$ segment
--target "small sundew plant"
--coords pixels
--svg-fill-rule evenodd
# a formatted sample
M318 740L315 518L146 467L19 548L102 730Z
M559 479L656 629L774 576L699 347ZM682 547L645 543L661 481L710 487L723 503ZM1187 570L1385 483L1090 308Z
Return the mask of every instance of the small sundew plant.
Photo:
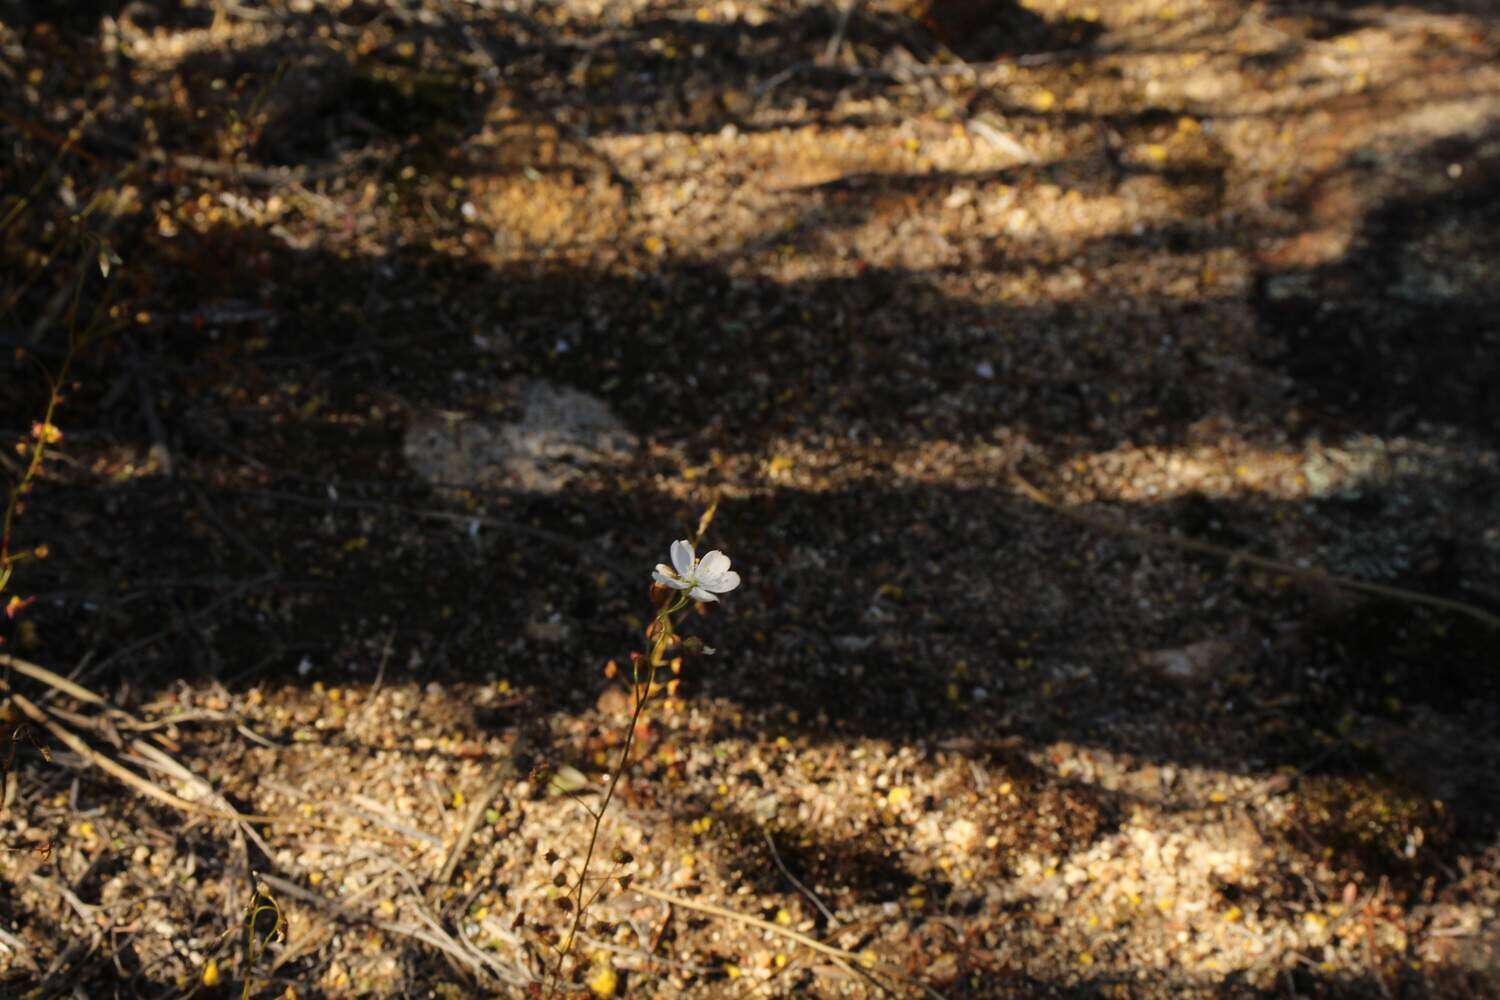
M558 903L571 917L570 927L554 946L557 952L547 995L552 997L562 984L564 964L575 948L587 911L612 881L627 889L634 876L617 872L634 860L627 852L617 851L610 874L595 879L590 874L603 822L622 776L629 770L637 729L652 699L664 689L657 682L657 675L667 663L667 652L679 643L684 651L708 655L715 651L694 637L680 640L675 618L694 602L714 603L740 585L740 574L730 569L730 558L716 549L697 559L695 555L696 542L681 538L670 545L670 565L658 564L652 575L651 598L656 614L645 632L647 652L630 654L632 709L620 751L597 809L585 805L593 819L581 864L576 869L576 882L568 888L566 877L558 875L558 887L570 890ZM702 540L717 506L711 506L698 524L697 540ZM548 852L549 862L557 859L555 852ZM540 994L540 983L533 990Z
M286 922L280 904L263 882L252 874L253 890L241 928L242 935L241 944L243 979L240 1000L250 1000L254 983L253 972L268 947L275 942L284 941L286 933ZM219 975L216 962L210 961L204 968L201 979L204 986L210 988L217 985Z

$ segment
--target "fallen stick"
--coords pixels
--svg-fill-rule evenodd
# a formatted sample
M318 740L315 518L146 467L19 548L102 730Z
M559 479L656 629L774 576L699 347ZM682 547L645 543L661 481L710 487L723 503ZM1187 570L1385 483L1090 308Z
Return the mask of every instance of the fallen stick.
M110 757L95 750L83 740L21 694L12 690L7 693L13 704L28 718L89 763L154 801L182 812L230 823L254 823L275 826L286 826L342 832L344 828L338 824L308 818L248 813L210 808L182 798L142 778ZM402 839L376 833L369 835L390 843L404 843Z
M1230 563L1245 563L1276 571L1303 582L1330 585L1396 600L1440 608L1470 617L1492 629L1500 629L1500 618L1465 602L1396 587L1366 582L1314 569L1305 569L1289 563L1194 539L1183 538L1125 524L1119 524L1060 505L1016 473L1011 473L1012 480L1018 491L1032 501L1065 518L1098 530L1127 536L1151 543L1165 545L1216 556Z

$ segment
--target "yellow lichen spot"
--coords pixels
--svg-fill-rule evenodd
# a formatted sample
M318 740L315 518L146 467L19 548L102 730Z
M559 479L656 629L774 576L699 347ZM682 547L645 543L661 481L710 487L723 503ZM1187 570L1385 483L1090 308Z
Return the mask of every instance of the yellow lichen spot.
M962 693L960 687L957 683L949 682L946 687L946 695L949 701L958 701Z
M903 786L897 786L890 789L886 797L886 801L891 807L895 808L910 801L912 797L912 793L909 787Z
M1243 912L1240 907L1234 906L1229 909L1224 915L1224 919L1228 922L1237 922L1241 920L1243 916Z
M915 138L906 138L902 144L903 148L907 151L913 153L917 152L920 147L920 142Z
M780 908L776 913L774 919L775 923L783 927L792 925L793 918L790 912L784 908Z
M1167 148L1160 144L1148 144L1145 149L1146 157L1153 162L1157 163L1161 163L1165 162L1168 156Z
M654 256L659 256L665 252L666 244L659 236L651 235L646 238L642 244L643 248L649 253Z
M774 955L774 963L777 968L781 968L786 966L789 960L787 954L779 952Z
M1094 962L1093 956L1088 952L1081 952L1077 957L1078 964L1084 966L1091 966Z
M1034 109L1041 112L1046 112L1052 109L1056 104L1056 96L1049 90L1042 90L1034 94L1031 102Z
M206 988L214 988L220 981L220 974L218 965L216 959L209 959L203 967L200 977L201 984Z
M878 958L876 954L871 950L865 950L859 956L859 960L861 965L866 968L872 968L877 964Z
M587 984L590 991L595 997L613 997L618 987L618 975L610 964L606 961L601 961L597 966L593 974L589 979Z
M1010 795L1013 790L1013 786L1011 782L1007 781L1001 784L998 788L999 795Z
M724 970L727 977L732 980L737 979L743 974L738 965L731 963L724 966Z
M452 798L451 807L455 809L460 809L466 804L466 798L461 790L455 790Z
M790 746L790 742L788 738L784 736L778 736L775 742L778 748L785 749Z

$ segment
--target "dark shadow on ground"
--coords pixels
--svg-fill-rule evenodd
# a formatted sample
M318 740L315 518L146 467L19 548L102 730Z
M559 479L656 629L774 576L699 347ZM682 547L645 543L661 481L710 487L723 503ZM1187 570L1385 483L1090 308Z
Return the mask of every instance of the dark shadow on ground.
M1500 291L1476 272L1475 264L1500 256L1500 158L1494 154L1495 130L1433 144L1414 155L1408 170L1418 177L1447 173L1454 180L1417 191L1396 191L1386 204L1362 221L1350 251L1332 263L1307 271L1264 275L1256 301L1262 323L1285 338L1285 351L1276 362L1304 388L1303 398L1330 418L1330 425L1358 426L1374 433L1411 433L1424 422L1462 427L1491 442L1500 441L1500 400L1492 389L1500 380L1500 330L1494 322Z
M1480 24L1497 16L1494 5L1484 0L1361 0L1341 4L1313 3L1302 0L1273 0L1267 6L1267 13L1272 16L1298 22L1296 26L1299 32L1314 40L1334 39L1367 28L1380 26L1390 17L1445 17L1460 16L1472 18Z

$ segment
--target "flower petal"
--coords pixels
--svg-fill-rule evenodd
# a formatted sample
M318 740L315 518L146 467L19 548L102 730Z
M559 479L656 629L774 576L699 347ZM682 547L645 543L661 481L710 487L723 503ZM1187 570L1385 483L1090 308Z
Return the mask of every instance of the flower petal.
M686 576L690 574L694 566L694 550L690 542L684 539L675 541L671 544L670 555L674 567L679 575Z
M718 593L727 593L737 588L741 582L740 575L734 571L728 571L713 580L701 582L702 586L707 587Z
M679 590L685 590L695 585L681 580L675 577L669 576L658 571L654 571L652 575L656 582L671 588Z
M711 602L717 602L718 598L700 586L695 586L690 593L691 597L700 601Z
M719 550L712 550L703 557L698 564L698 575L703 578L714 578L720 576L730 568L730 559Z

